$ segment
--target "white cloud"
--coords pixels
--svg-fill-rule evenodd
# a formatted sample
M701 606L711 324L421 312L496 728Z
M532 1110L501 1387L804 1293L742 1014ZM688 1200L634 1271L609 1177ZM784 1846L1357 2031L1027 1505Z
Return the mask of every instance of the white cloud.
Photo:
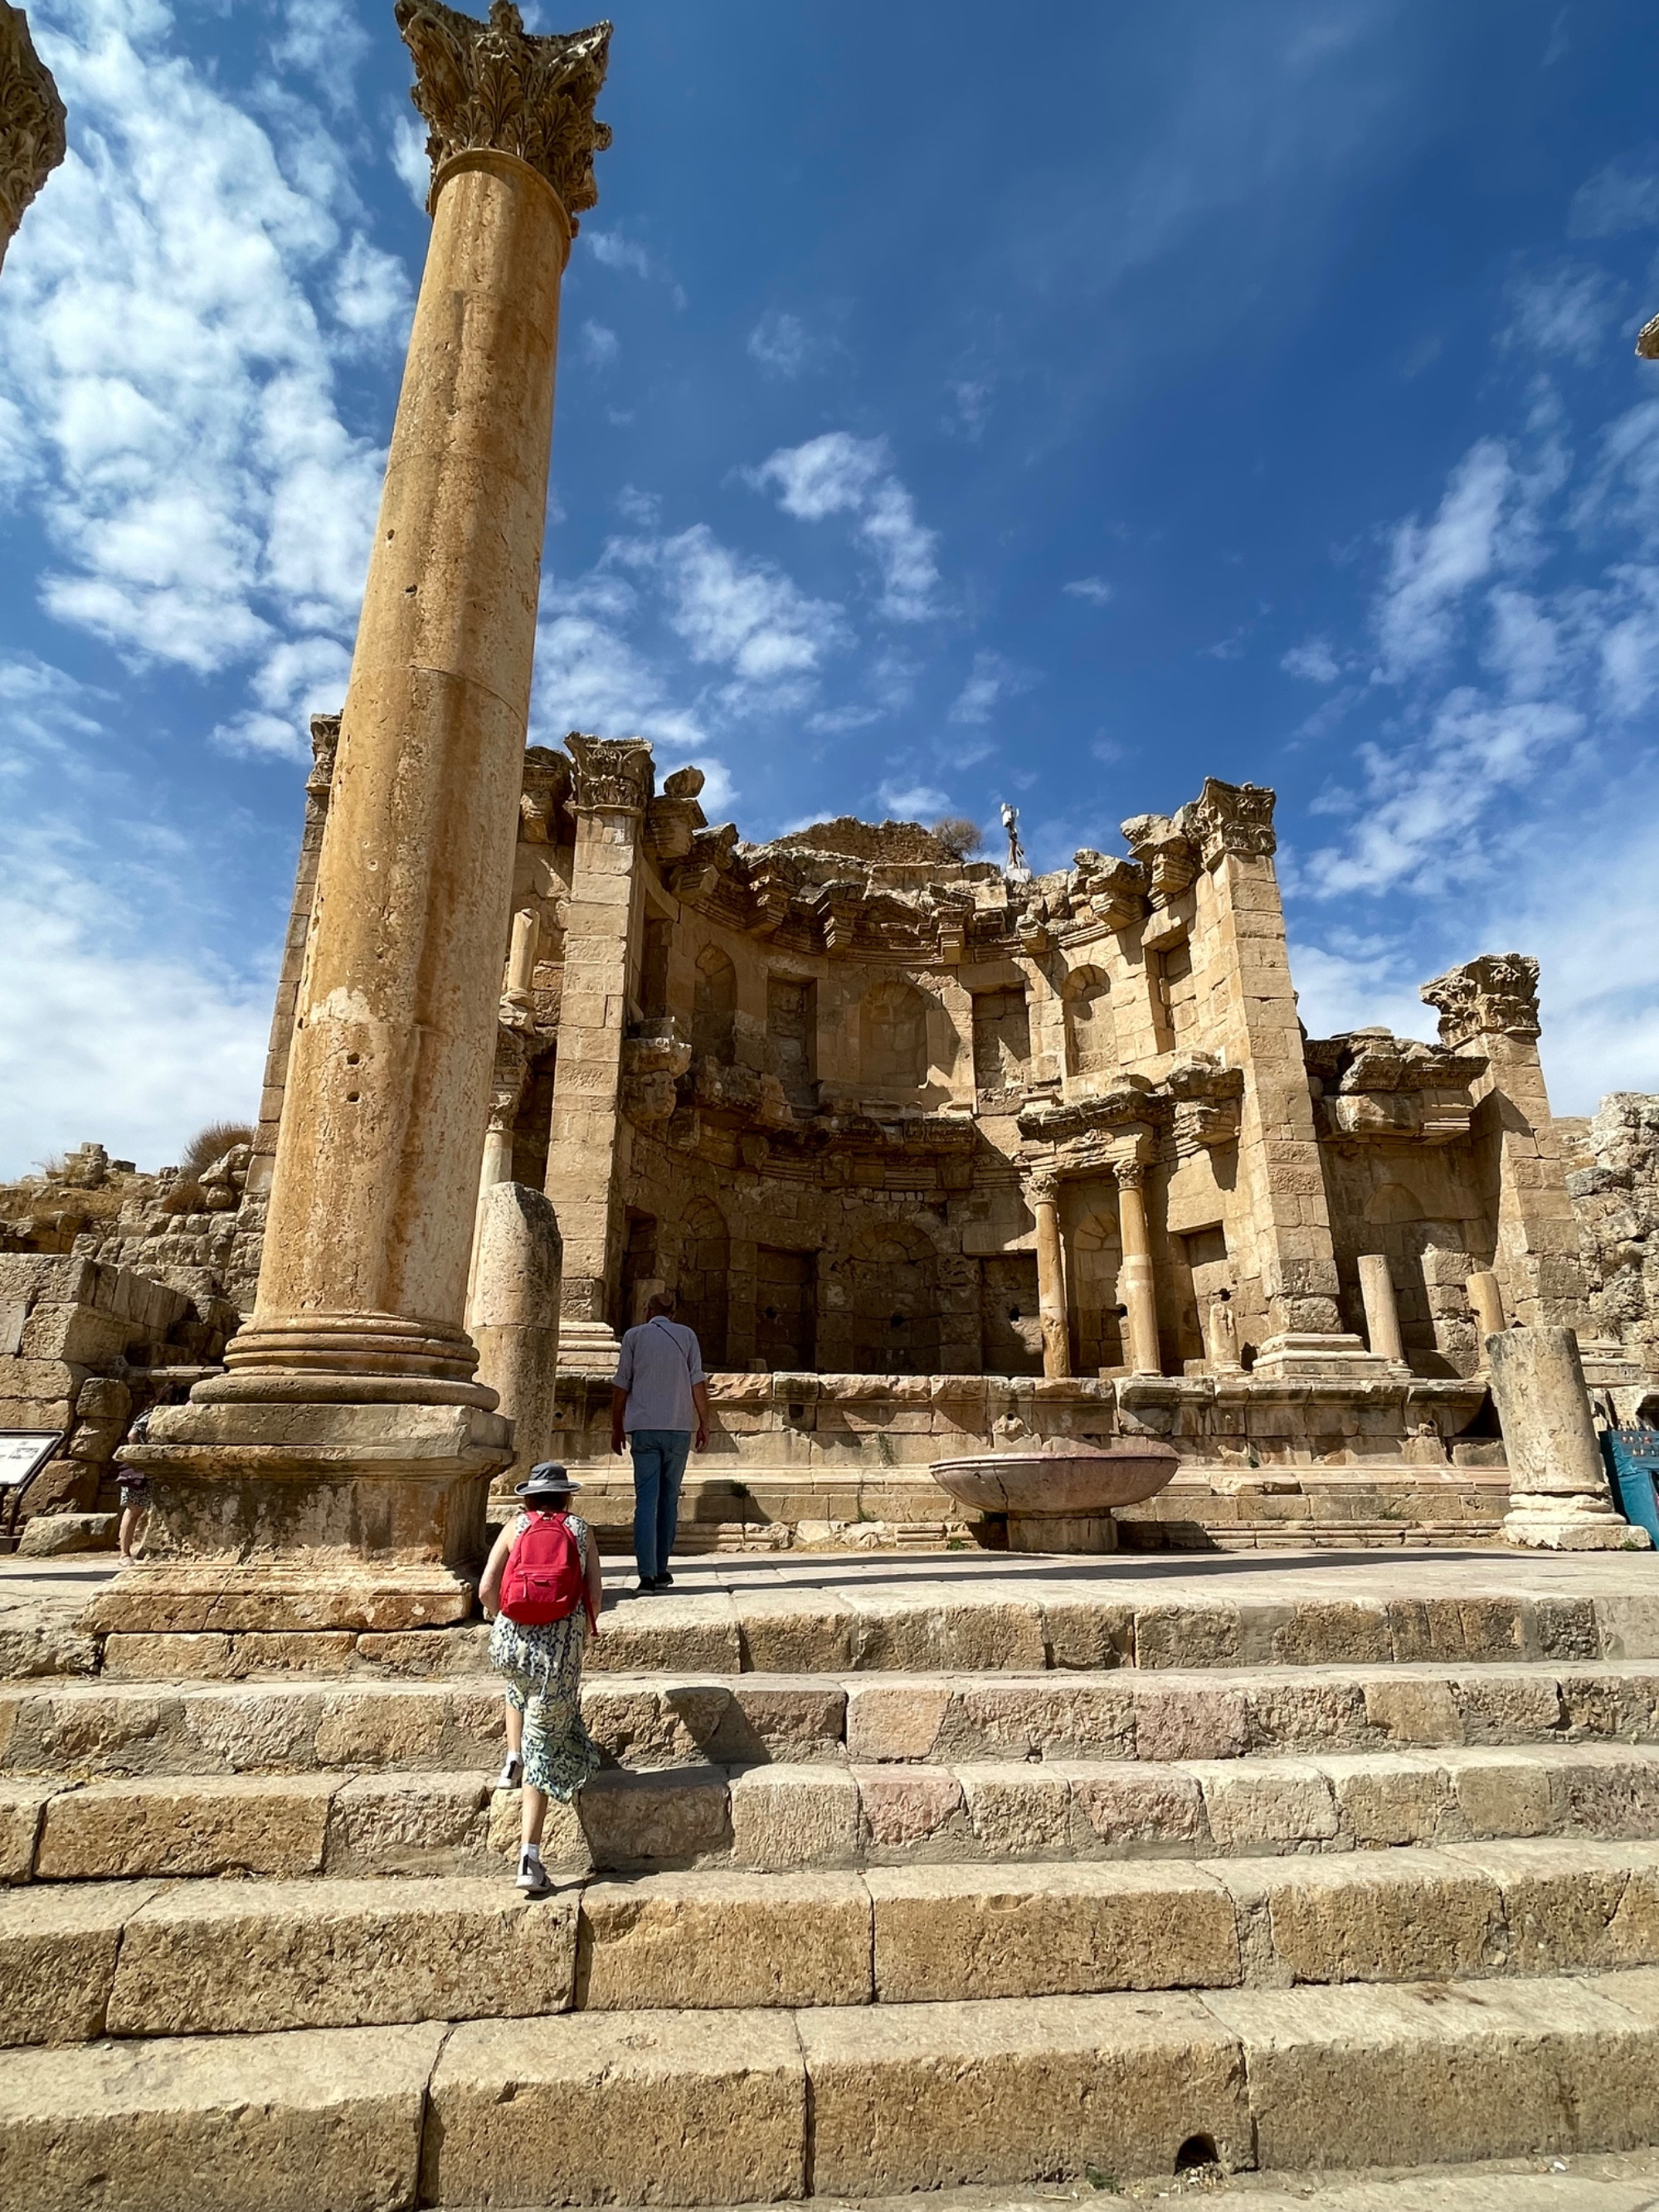
M1336 681L1341 672L1340 665L1328 640L1316 636L1290 649L1281 657L1280 668L1293 677L1322 684L1328 684Z
M586 252L605 267L629 272L647 279L653 274L653 260L645 248L615 232L598 229L584 223L580 239Z
M884 438L860 439L845 431L826 433L796 447L778 449L750 475L757 487L775 489L783 511L799 520L815 521L843 514L858 516L858 532L875 557L883 581L881 610L890 619L911 622L936 615L938 534L918 521L912 496L892 470L890 450Z
M948 793L921 782L906 786L884 781L879 787L878 795L882 805L892 816L903 819L917 819L927 816L938 817L948 810L951 803Z
M350 633L379 492L382 456L343 425L336 405L330 347L312 293L329 299L350 349L393 329L407 306L406 280L358 231L344 241L330 210L286 179L268 133L222 96L191 64L161 50L168 20L158 9L130 15L125 27L88 9L84 45L43 33L42 43L70 110L72 151L9 253L0 301L0 357L26 449L10 470L39 509L57 559L40 588L48 611L130 653L212 674L257 659L292 632ZM282 38L311 36L322 19L314 9L294 7L283 20Z
M1433 521L1425 526L1413 518L1398 525L1394 535L1389 574L1376 616L1384 675L1395 680L1444 654L1451 644L1459 601L1470 586L1489 575L1498 558L1499 526L1516 487L1504 445L1489 437L1472 447L1455 471Z
M178 1158L185 1141L206 1120L256 1113L274 982L274 960L242 973L216 950L216 940L240 941L206 886L215 865L204 858L207 824L180 825L138 779L109 767L132 750L106 722L116 703L39 660L0 660L0 787L12 802L0 806L0 932L9 952L0 967L0 1175L16 1176L65 1144L96 1138L114 1153L154 1166Z
M1108 580L1097 575L1090 575L1066 582L1062 588L1066 593L1097 605L1103 606L1110 602L1115 594L1115 586Z
M1620 305L1621 289L1601 270L1579 263L1516 279L1507 289L1510 320L1500 340L1507 346L1587 364L1605 349L1610 326Z
M619 339L615 331L592 319L587 319L581 325L580 339L584 356L590 366L603 368L613 365L619 358L621 348Z
M1659 226L1659 165L1650 150L1644 155L1625 155L1605 166L1579 187L1573 198L1569 217L1569 234L1580 237L1607 237L1632 229Z
M948 719L955 724L981 724L990 720L996 708L1006 699L1030 691L1041 679L1037 672L1021 667L992 651L983 650L975 653L969 678L950 710Z
M415 118L401 111L394 116L390 156L393 168L418 209L425 213L432 180L432 166L427 149L427 131Z
M789 380L801 374L810 366L814 352L805 325L798 316L779 310L767 310L747 336L746 349L768 374Z

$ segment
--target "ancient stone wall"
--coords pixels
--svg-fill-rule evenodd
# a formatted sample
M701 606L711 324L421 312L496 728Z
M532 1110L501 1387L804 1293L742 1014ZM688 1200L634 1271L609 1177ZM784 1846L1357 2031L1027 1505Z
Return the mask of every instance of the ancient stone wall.
M1623 1345L1646 1369L1659 1371L1659 1097L1617 1091L1604 1098L1593 1118L1556 1122L1567 1165L1566 1183L1573 1205L1588 1284L1588 1310L1594 1335Z

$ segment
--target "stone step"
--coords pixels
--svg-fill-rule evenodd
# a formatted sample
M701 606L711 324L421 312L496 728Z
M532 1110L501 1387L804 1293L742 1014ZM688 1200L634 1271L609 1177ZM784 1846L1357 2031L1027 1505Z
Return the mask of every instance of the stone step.
M1132 1664L1144 1668L1659 1656L1659 1591L1621 1562L1583 1587L1524 1582L1501 1553L1490 1561L1377 1562L1359 1578L1352 1568L1308 1566L1305 1581L1330 1577L1323 1589L1287 1588L1264 1553L1253 1594L1221 1587L1224 1574L1188 1568L1181 1590L1160 1586L1169 1570L1149 1560L1081 1571L1062 1560L1044 1563L1042 1573L1008 1570L979 1554L956 1568L948 1560L827 1559L811 1575L769 1562L721 1589L719 1569L694 1565L670 1594L608 1603L589 1672L703 1671L710 1674L1086 1668ZM125 1626L119 1578L89 1595L104 1632L30 1631L20 1621L0 1638L0 1675L98 1672L131 1681L312 1674L386 1680L471 1673L482 1666L488 1631L480 1624L445 1630L284 1634L255 1631L158 1636Z
M602 1771L574 1808L552 1808L546 1840L547 1862L566 1874L727 1865L763 1871L958 1862L1097 1860L1324 1852L1547 1836L1638 1841L1659 1838L1659 1747L1585 1743L1185 1762L964 1760L955 1765L787 1765ZM484 1771L455 1772L132 1777L64 1788L50 1780L0 1781L0 1876L13 1883L238 1875L482 1875L497 1873L517 1847L520 1801Z
M532 1904L501 1878L78 1884L0 1898L0 2044L35 2043L534 2016L565 2012L908 2005L1172 1990L1379 1983L1600 1972L1659 1966L1659 1846L1535 1840L1269 1860L899 1867L837 1873L694 1872L592 1882Z
M34 2212L81 2212L94 2201L134 2212L374 2212L390 2205L754 2204L805 2197L858 2197L975 2185L1166 2178L1212 2153L1225 2168L1333 2169L1616 2149L1659 2141L1659 1972L1644 1970L1532 1979L1038 1998L711 2013L688 2009L549 2015L531 2032L514 2021L129 2040L0 2053L0 2161L10 2199Z
M583 1711L605 1755L629 1766L1051 1758L1231 1759L1250 1753L1596 1740L1659 1742L1659 1661L1395 1663L1348 1667L1076 1670L834 1676L762 1674L603 1675L584 1684ZM61 1776L315 1770L472 1770L499 1764L504 1738L500 1680L477 1674L440 1680L134 1683L45 1681L0 1689L0 1773Z

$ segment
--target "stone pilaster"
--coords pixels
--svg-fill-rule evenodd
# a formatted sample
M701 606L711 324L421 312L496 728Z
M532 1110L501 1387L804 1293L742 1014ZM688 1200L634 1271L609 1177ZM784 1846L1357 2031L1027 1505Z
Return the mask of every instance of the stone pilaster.
M34 49L23 10L0 0L0 265L24 214L52 170L64 161L66 150L66 113L53 78Z
M636 915L642 824L654 783L651 747L638 739L604 740L574 733L566 742L574 766L573 798L577 825L545 1189L558 1218L564 1249L561 1358L565 1366L599 1372L613 1366L618 1346L612 1307L619 1289L623 1217L619 1182L630 1129L621 1110L629 966Z
M1247 1198L1255 1249L1239 1255L1240 1276L1258 1275L1270 1332L1257 1351L1255 1372L1269 1377L1383 1372L1355 1337L1341 1329L1338 1271L1287 951L1281 899L1274 867L1273 793L1260 787L1227 785L1212 779L1174 820L1206 873L1197 897L1200 922L1216 932L1218 970L1227 977L1222 1042L1227 1065L1243 1070L1244 1084L1238 1151L1239 1183Z
M1513 952L1480 957L1423 985L1419 996L1437 1011L1441 1042L1456 1048L1476 1046L1486 1055L1486 1069L1469 1086L1475 1104L1470 1134L1496 1243L1492 1261L1504 1310L1515 1325L1577 1328L1584 1318L1584 1282L1577 1235L1539 1056L1538 962Z
M466 1571L481 1548L487 1477L512 1457L512 1439L463 1322L519 820L550 460L560 290L577 211L594 204L592 155L609 137L592 112L605 75L610 28L531 39L507 0L482 25L429 0L398 0L396 16L417 65L414 100L430 126L432 235L410 344L345 705L295 1018L256 1312L228 1351L228 1374L198 1386L191 1405L159 1417L137 1457L154 1477L149 1563L125 1576L103 1601L106 1626L191 1628L420 1625L465 1616L472 1598Z

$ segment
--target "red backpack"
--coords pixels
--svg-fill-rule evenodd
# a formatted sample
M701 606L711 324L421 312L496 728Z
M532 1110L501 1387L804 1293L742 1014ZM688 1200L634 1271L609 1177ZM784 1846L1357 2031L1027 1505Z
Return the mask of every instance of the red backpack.
M531 1513L529 1526L513 1545L501 1579L501 1610L510 1620L521 1626L545 1625L567 1618L586 1601L586 1581L580 1549L563 1511Z

